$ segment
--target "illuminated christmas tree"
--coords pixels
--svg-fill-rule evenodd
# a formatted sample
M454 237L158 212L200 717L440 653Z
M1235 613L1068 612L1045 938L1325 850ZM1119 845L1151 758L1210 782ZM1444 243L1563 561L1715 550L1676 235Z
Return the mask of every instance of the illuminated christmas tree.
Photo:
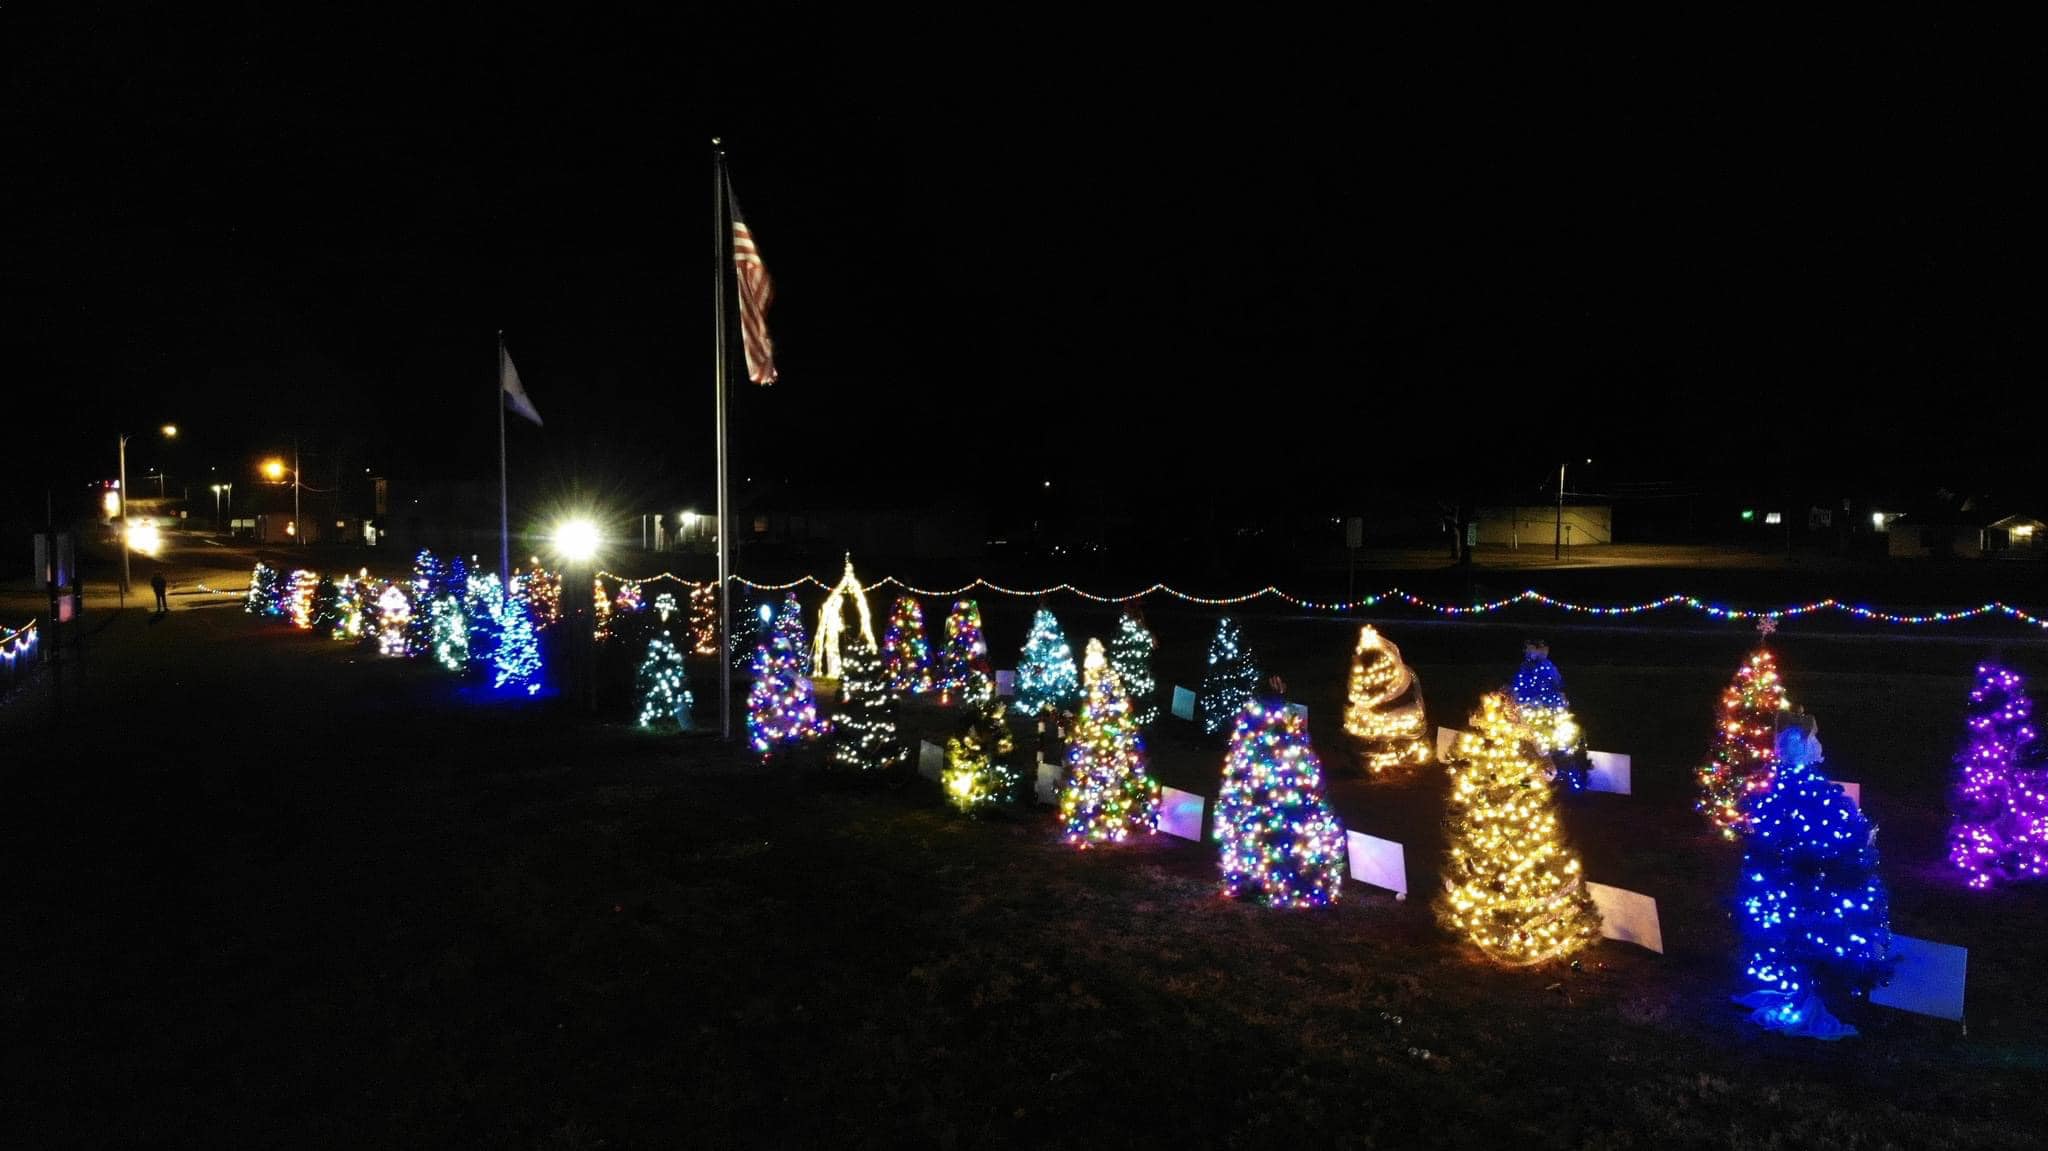
M1057 711L1071 710L1079 701L1080 685L1071 649L1055 616L1048 608L1041 607L1036 610L1030 633L1021 651L1016 671L1015 710L1021 714L1035 715L1049 707Z
M1156 682L1151 666L1156 641L1137 608L1124 610L1119 619L1117 633L1112 639L1108 652L1109 663L1130 699L1135 720L1142 727L1151 725L1159 716Z
M689 596L690 626L693 654L701 656L718 655L718 596L716 584L707 583L692 588Z
M971 710L972 719L965 732L948 739L940 783L949 801L959 810L970 813L985 807L1014 803L1019 776L1004 760L1015 748L1003 705L992 699Z
M330 638L343 642L361 642L365 635L365 615L374 609L366 602L364 581L356 577L344 577L336 586L336 622Z
M678 602L673 593L663 592L657 595L653 603L652 607L661 624L666 625L678 611Z
M319 635L331 638L341 621L339 591L332 578L323 575L316 586L312 602L312 626Z
M393 583L384 587L376 601L379 654L386 656L409 656L408 637L412 616L412 604L404 584Z
M514 578L521 582L536 630L544 630L562 618L560 574L543 568L537 563L522 575L516 572Z
M1748 837L1737 889L1737 911L1746 978L1755 989L1737 1001L1756 1010L1751 1019L1769 1029L1830 1040L1856 1033L1836 1020L1825 1005L1828 997L1861 996L1888 979L1890 939L1887 892L1880 876L1872 826L1839 786L1816 770L1824 757L1812 717L1790 712L1774 742L1775 782L1748 801Z
M681 731L690 731L693 700L688 685L684 656L665 629L650 637L636 675L636 696L640 703L637 724L641 727L650 727L660 723L672 723Z
M733 666L737 669L751 668L755 660L757 649L769 641L776 613L775 604L765 601L758 604L748 604L749 609L733 617L736 643L733 652Z
M466 599L470 574L469 566L459 554L452 557L443 568L439 592L439 596L452 596L460 603Z
M1988 889L1997 882L2037 879L2048 873L2048 769L2048 752L2031 721L2031 701L2018 674L1997 665L1980 663L1966 713L1968 741L1955 758L1956 773L1949 796L1954 817L1949 836L1949 857L1973 888Z
M484 573L471 577L464 600L465 628L470 663L479 675L495 675L498 644L504 607L504 590L497 573Z
M1585 790L1589 766L1581 732L1564 693L1561 675L1549 656L1548 644L1536 639L1525 644L1525 660L1510 683L1509 692L1534 737L1537 751L1550 760L1553 770L1553 783L1559 790L1573 793Z
M801 619L801 607L794 593L789 593L762 643L757 646L754 662L754 681L748 697L748 726L750 747L764 758L779 748L814 739L825 732L816 707L813 684L805 669L808 649Z
M1447 824L1450 848L1439 915L1446 928L1470 941L1492 960L1511 966L1531 965L1567 957L1598 938L1600 919L1585 889L1580 864L1564 840L1558 824L1547 763L1534 753L1531 734L1504 692L1484 695L1447 763L1452 783Z
M1225 763L1214 823L1225 895L1280 907L1318 906L1336 902L1346 870L1345 834L1324 798L1320 763L1311 745L1304 715L1287 710L1283 699L1252 700L1238 715Z
M431 651L433 647L433 629L432 604L439 598L442 579L441 564L429 550L421 549L414 558L411 576L407 586L408 598L415 608L409 620L407 634L407 647L410 655Z
M1135 833L1154 834L1157 828L1160 788L1148 775L1142 742L1130 706L1098 640L1090 640L1084 660L1084 694L1067 755L1067 776L1059 797L1059 811L1066 841L1084 848L1101 843L1120 842Z
M542 659L540 653L533 605L528 597L529 589L522 578L516 577L501 602L497 616L497 640L492 658L494 690L523 692L528 695L538 694L542 686Z
M978 705L994 697L994 682L989 664L978 604L973 599L963 599L955 602L946 621L946 638L939 654L936 683L940 691L940 702L943 706L958 703Z
M1424 764L1432 758L1420 680L1403 661L1399 648L1368 624L1361 628L1350 672L1348 704L1343 725L1347 734L1357 739L1362 760L1375 775L1400 767Z
M817 635L812 651L811 665L816 675L835 680L841 677L845 649L855 643L865 644L872 651L876 645L869 606L863 588L856 576L849 555L846 559L842 580L831 589L821 607ZM844 610L850 605L857 609L858 631L850 630Z
M452 595L445 595L431 602L429 632L433 659L446 670L459 674L465 670L469 657L467 626L461 602Z
M639 583L632 581L623 581L613 603L613 609L616 614L632 614L643 610L644 605Z
M600 641L608 640L611 635L612 604L600 577L593 576L593 588L594 634L596 639Z
M1205 732L1213 735L1231 729L1237 714L1252 698L1260 674L1250 647L1235 620L1227 616L1220 619L1208 651L1207 667L1198 698L1198 709Z
M928 693L935 687L921 606L915 598L904 594L895 600L883 641L884 669L891 690L899 695Z
M1696 805L1727 839L1738 838L1748 825L1747 802L1769 790L1775 767L1774 743L1779 715L1791 707L1776 667L1774 652L1760 645L1748 658L1724 693L1709 761L1695 772L1702 793ZM1775 620L1765 616L1758 628L1766 638L1775 628Z
M313 602L319 583L319 575L309 570L299 569L292 572L285 596L286 617L293 626L302 629L310 629L313 625Z
M831 728L832 764L863 771L882 770L895 766L902 758L905 750L898 740L894 696L887 689L879 654L870 640L855 633L843 648L837 698Z
M259 561L254 567L244 609L247 613L274 616L282 614L279 605L283 582L278 572Z

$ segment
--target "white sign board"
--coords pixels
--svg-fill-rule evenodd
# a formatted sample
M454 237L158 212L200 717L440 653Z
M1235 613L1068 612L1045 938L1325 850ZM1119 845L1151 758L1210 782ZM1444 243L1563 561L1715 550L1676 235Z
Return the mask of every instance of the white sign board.
M1015 696L1015 674L1013 670L999 669L994 674L996 695L1000 698L1009 698Z
M1628 754L1594 751L1587 751L1588 767L1586 790L1626 795L1632 794L1631 758Z
M1832 782L1841 787L1847 796L1861 810L1862 804L1861 783L1837 780L1833 780Z
M1664 951L1656 902L1653 898L1632 891L1588 881L1586 888L1602 918L1602 935L1607 938L1636 944L1659 954Z
M1356 832L1346 832L1347 853L1351 878L1356 881L1392 891L1403 896L1408 892L1404 848L1400 843Z
M1869 998L1873 1003L1915 1013L1957 1021L1963 1021L1968 949L1894 934L1891 943L1891 954L1898 961L1889 984L1870 992Z
M1035 792L1037 802L1047 805L1055 805L1060 782L1058 765L1047 763L1040 759L1036 767Z
M1437 759L1442 762L1449 762L1458 737L1463 733L1458 730L1440 726L1437 730L1436 743Z
M918 767L919 775L936 782L941 777L944 760L943 748L929 741L920 741Z
M1179 837L1199 842L1204 838L1202 817L1206 801L1204 796L1170 787L1163 787L1158 825L1160 830Z
M1177 685L1173 689L1170 710L1172 716L1193 723L1196 701L1195 692Z

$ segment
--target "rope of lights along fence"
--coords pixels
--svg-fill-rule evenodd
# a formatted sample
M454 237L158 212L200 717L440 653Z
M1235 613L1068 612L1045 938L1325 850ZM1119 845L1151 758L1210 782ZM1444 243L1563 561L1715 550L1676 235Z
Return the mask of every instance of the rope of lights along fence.
M2048 618L1997 600L1969 608L1921 613L1901 613L1844 602L1835 597L1772 608L1742 608L1713 603L1691 595L1675 594L1632 604L1582 604L1527 590L1506 598L1467 605L1442 604L1397 588L1349 601L1318 601L1295 596L1271 585L1241 595L1217 597L1196 596L1160 582L1126 595L1102 595L1065 583L1039 588L1011 588L980 578L951 589L921 588L891 575L869 585L869 591L894 586L915 595L945 598L980 589L1014 597L1034 598L1063 593L1104 604L1126 603L1157 594L1208 607L1236 606L1263 598L1275 598L1306 610L1341 613L1395 603L1453 618L1488 614L1523 604L1533 604L1578 614L1608 617L1631 616L1672 609L1690 610L1713 618L1730 620L1783 619L1834 611L1872 622L1896 625L1954 624L1988 616L2000 616L2048 630ZM755 591L783 591L809 585L825 591L831 586L808 574L785 583L764 583L733 575L733 581ZM695 589L716 582L686 579L668 571L640 579L600 570L598 577L641 584L666 580Z

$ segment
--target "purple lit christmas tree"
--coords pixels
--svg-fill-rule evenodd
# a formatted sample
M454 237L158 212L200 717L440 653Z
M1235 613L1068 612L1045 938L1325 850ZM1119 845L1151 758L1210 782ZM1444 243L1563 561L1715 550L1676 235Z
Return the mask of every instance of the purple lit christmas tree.
M1969 887L1986 890L2001 881L2036 879L2048 873L2048 761L2031 719L2031 703L2019 674L1993 664L1980 664L1967 711L1968 742L1955 758L1957 773L1951 791L1950 861L1964 874Z

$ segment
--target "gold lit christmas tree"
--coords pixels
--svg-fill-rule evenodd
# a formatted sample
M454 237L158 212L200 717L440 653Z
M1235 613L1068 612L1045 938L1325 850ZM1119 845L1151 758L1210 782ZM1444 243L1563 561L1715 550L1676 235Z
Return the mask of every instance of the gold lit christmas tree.
M1398 648L1368 624L1361 629L1349 679L1349 701L1344 722L1345 732L1359 740L1365 763L1375 775L1400 767L1425 764L1431 757L1420 681L1402 660Z

